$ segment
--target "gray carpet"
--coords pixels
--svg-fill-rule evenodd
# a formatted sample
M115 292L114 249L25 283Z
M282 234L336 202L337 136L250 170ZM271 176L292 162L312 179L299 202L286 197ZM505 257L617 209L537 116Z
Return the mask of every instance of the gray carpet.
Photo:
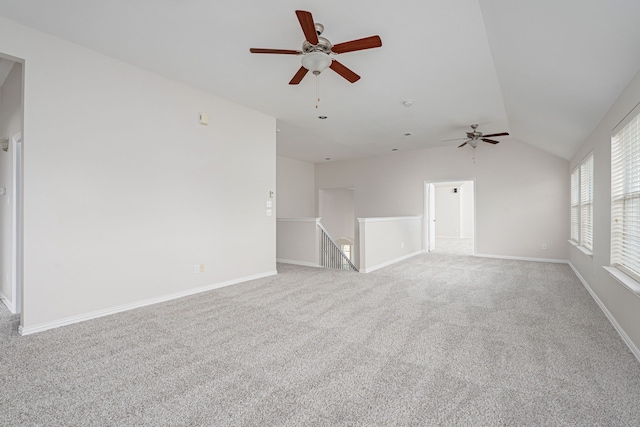
M439 254L468 255L473 255L474 251L474 240L471 238L436 238L435 247L435 251Z
M370 274L279 265L279 275L21 338L5 308L0 310L0 426L405 426L444 425L479 426L560 426L565 425L640 426L640 366L567 265L476 258L434 253L413 258Z

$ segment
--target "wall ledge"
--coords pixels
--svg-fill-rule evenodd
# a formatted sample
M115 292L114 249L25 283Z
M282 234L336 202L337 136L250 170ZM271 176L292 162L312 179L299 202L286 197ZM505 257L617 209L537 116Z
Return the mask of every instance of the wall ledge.
M422 220L423 216L400 216L398 217L381 217L361 218L357 218L357 219L359 223L376 222L388 221L407 220Z
M55 321L27 327L20 326L18 331L20 335L24 336L48 330L110 315L172 300L224 287L241 283L248 281L276 275L278 271L270 271L264 273L212 284L188 290L126 304L69 317Z
M625 273L614 267L602 266L609 274L613 278L637 296L640 297L640 285L637 281L625 274Z

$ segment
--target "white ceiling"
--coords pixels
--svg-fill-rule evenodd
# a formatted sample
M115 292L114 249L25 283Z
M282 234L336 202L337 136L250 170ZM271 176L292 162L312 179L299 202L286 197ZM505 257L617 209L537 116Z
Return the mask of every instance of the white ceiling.
M512 135L500 139L504 145L514 138L569 160L640 68L640 0L461 0L373 2L364 0L337 1L238 0L82 0L0 0L0 16L69 40L266 113L278 119L277 154L313 162L386 154L394 148L404 150L460 144L446 139L462 138L473 122L486 134L507 131ZM334 44L377 34L382 38L383 47L338 55L339 61L363 77L353 85L328 69L319 77L320 107L315 107L316 78L309 73L298 87L287 85L300 66L300 56L249 54L249 47L299 49L304 38L294 11L307 9L325 28L324 35ZM408 98L415 103L409 109L401 104Z

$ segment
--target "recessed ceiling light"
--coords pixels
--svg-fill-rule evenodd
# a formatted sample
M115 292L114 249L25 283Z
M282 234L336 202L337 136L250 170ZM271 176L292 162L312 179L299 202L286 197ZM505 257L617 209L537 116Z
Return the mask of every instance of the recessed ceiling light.
M277 132L281 132L281 129L277 128L276 131Z
M327 119L327 116L322 115L317 117L320 119L323 120Z
M413 135L411 134L413 133L407 132L403 134L405 137L409 137Z
M406 107L411 107L413 105L413 101L411 100L405 100L401 103Z

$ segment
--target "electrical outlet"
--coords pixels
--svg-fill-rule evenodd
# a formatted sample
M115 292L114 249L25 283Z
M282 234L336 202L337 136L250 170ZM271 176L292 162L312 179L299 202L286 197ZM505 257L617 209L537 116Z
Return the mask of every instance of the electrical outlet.
M205 272L205 264L199 264L199 272L201 273Z
M542 250L547 250L548 247L546 243L543 243L542 246Z

